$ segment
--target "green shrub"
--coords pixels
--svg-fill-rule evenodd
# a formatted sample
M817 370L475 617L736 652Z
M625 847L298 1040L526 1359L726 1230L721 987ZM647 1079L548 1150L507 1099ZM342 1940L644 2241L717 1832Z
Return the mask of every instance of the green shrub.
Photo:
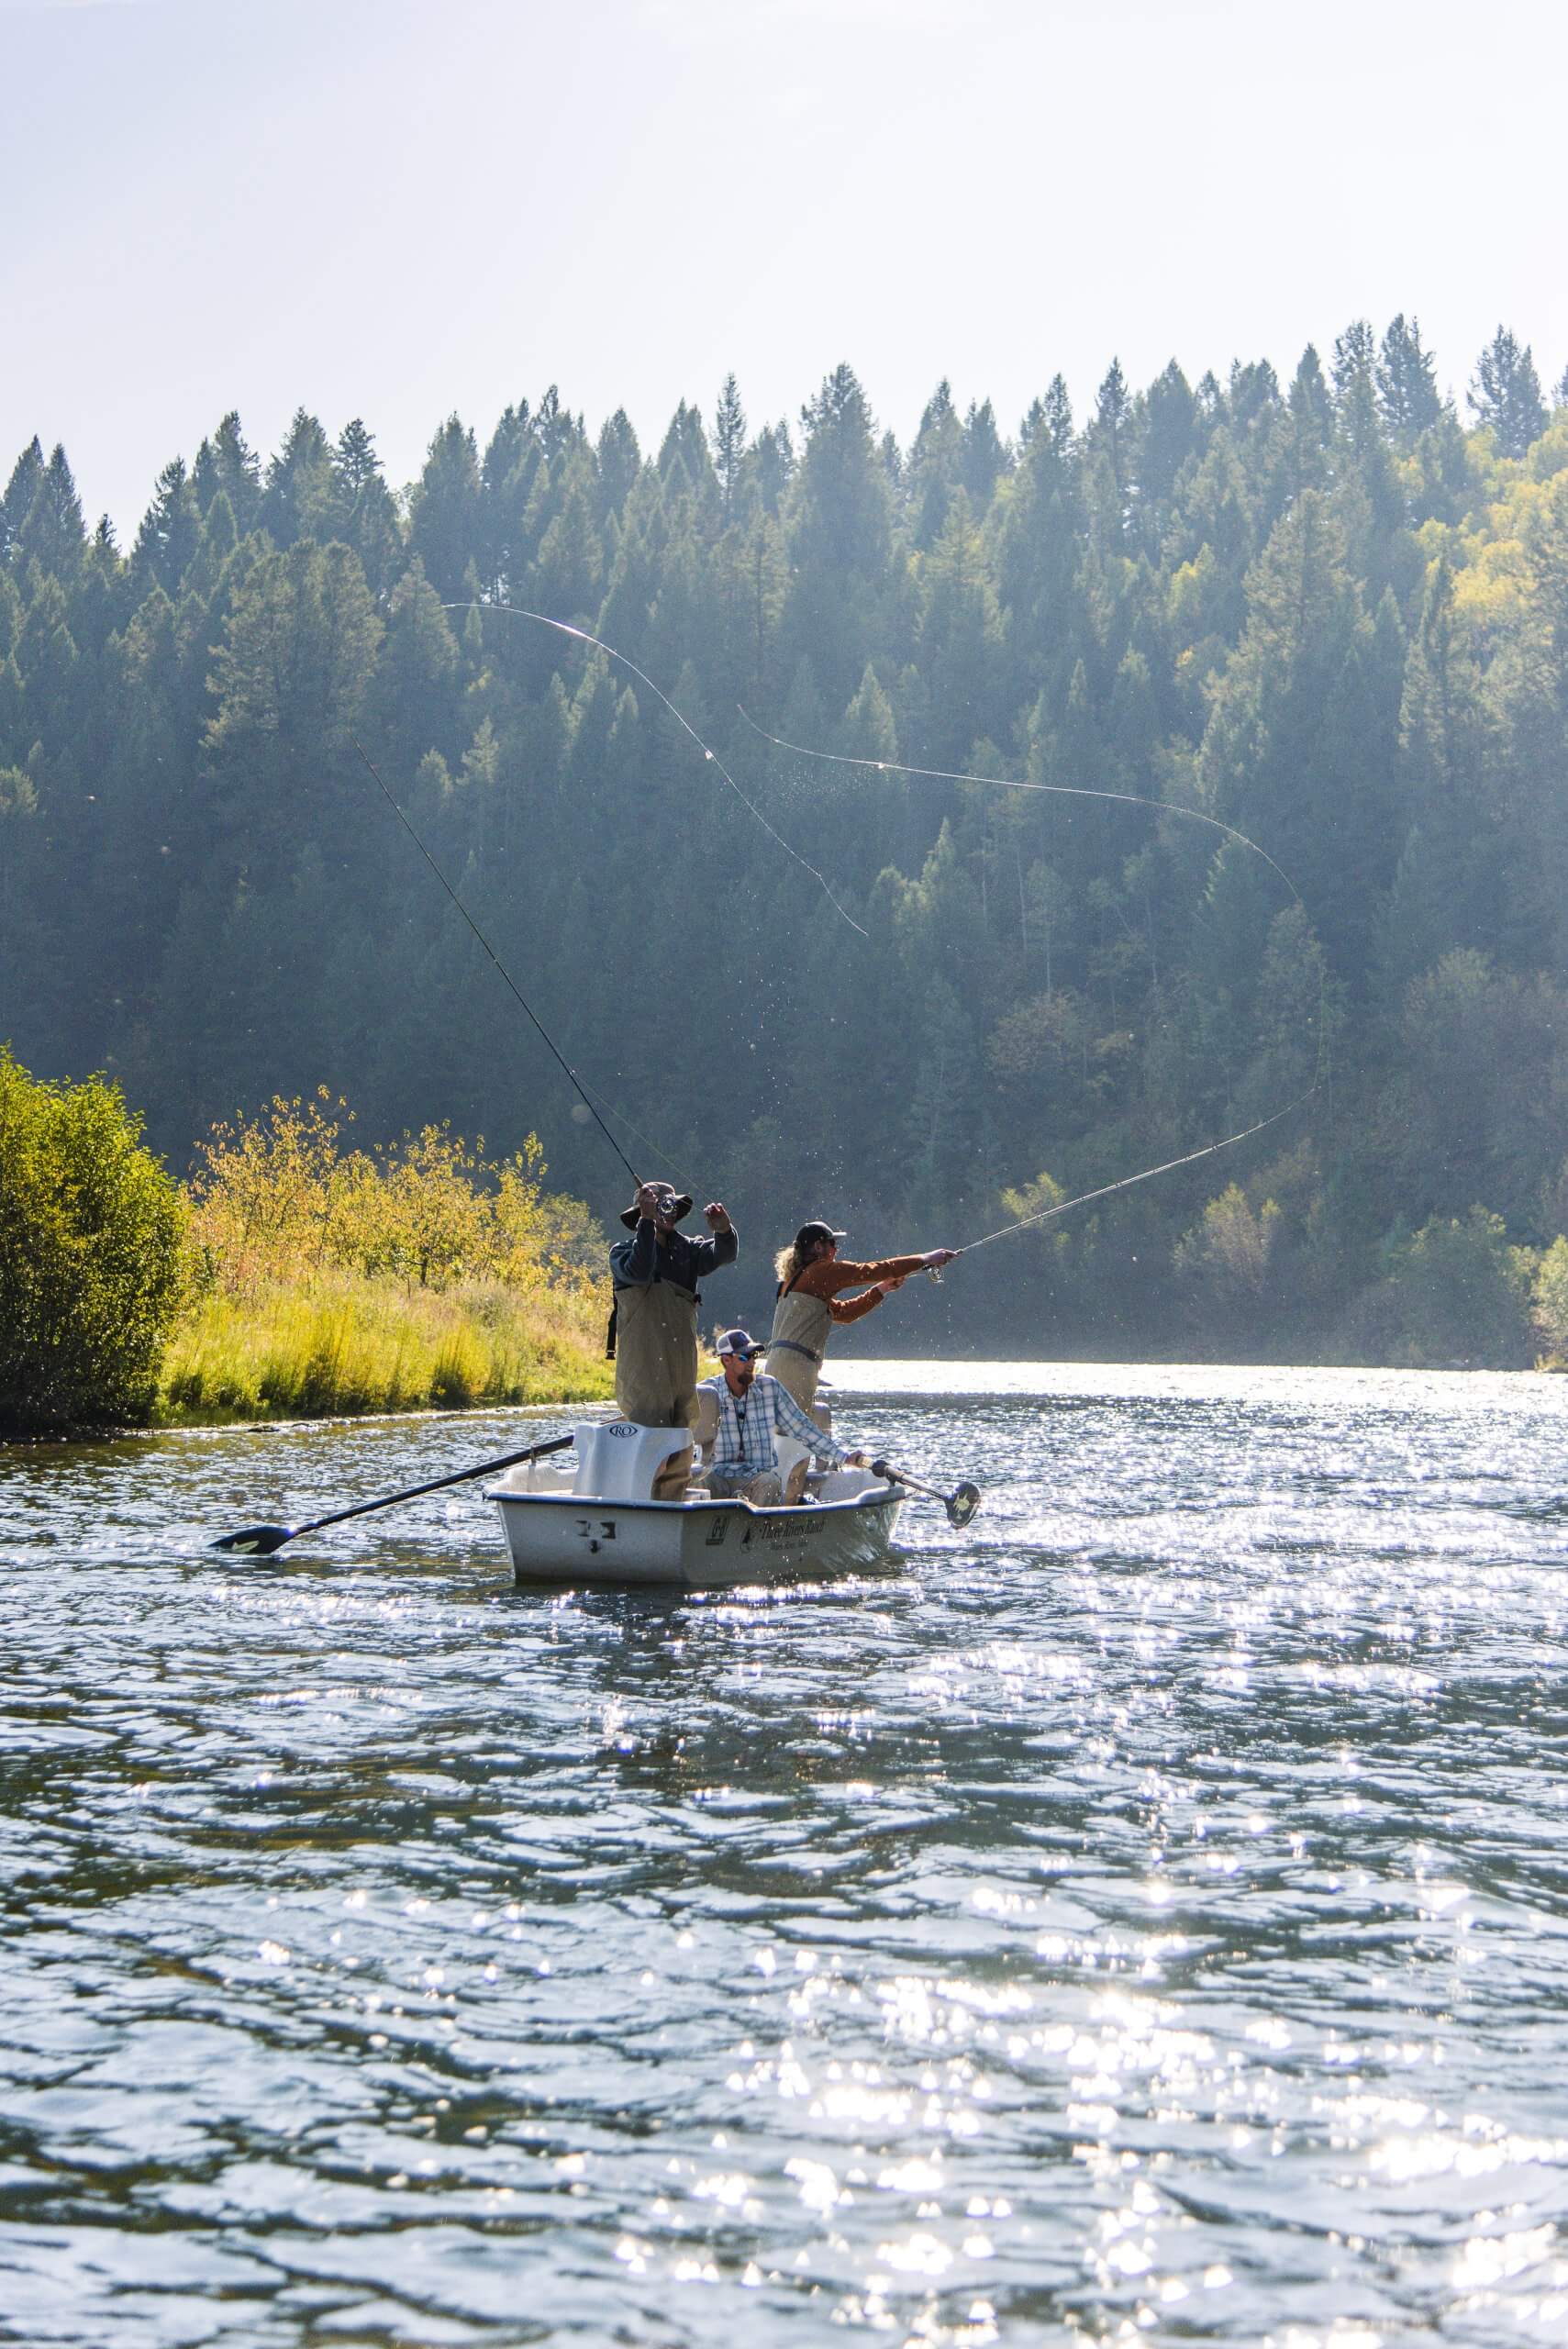
M1535 1263L1529 1251L1509 1246L1502 1219L1477 1205L1463 1220L1434 1217L1410 1239L1396 1239L1387 1247L1388 1281L1405 1361L1425 1367L1457 1363L1499 1367L1524 1366L1530 1358L1529 1306Z
M36 1082L0 1047L0 1433L41 1433L145 1419L151 1407L164 1348L179 1301L183 1211L176 1187L154 1156L139 1143L140 1120L128 1112L118 1089L98 1076L76 1084Z
M1568 1360L1568 1237L1559 1234L1543 1254L1535 1280L1532 1301L1535 1326L1554 1361Z

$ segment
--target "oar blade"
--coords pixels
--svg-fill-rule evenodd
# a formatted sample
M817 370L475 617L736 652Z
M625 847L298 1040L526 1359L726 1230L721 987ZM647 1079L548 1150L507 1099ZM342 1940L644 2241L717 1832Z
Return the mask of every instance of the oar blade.
M960 1484L947 1500L947 1514L950 1521L957 1530L964 1530L972 1520L981 1505L982 1496L978 1486L968 1481Z
M261 1525L240 1530L218 1539L210 1545L214 1550L239 1554L270 1555L293 1537L293 1529L272 1525Z

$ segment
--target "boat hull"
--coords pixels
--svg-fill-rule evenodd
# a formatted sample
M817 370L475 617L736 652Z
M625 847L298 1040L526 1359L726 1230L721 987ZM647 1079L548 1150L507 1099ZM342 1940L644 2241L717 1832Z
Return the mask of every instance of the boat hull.
M673 1502L600 1500L576 1496L493 1488L486 1496L497 1506L519 1588L682 1588L695 1591L820 1578L871 1569L887 1564L904 1495L882 1485L853 1498L795 1508L759 1508L743 1499Z

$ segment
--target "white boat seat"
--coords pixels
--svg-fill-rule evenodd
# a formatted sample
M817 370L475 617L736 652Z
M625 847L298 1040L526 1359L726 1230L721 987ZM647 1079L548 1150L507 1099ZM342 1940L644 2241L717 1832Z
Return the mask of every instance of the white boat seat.
M579 1497L608 1500L649 1500L651 1497L655 1477L667 1460L691 1448L690 1431L676 1428L649 1428L618 1419L608 1423L579 1424L573 1430L577 1465L573 1492Z
M799 1462L810 1460L811 1456L808 1447L798 1441L777 1435L775 1439L776 1455L776 1470L780 1480L781 1489L787 1491L790 1475Z

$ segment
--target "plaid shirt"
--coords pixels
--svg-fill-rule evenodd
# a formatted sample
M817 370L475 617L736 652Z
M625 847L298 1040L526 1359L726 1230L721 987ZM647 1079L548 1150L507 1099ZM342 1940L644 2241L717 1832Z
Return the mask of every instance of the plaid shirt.
M775 1435L806 1444L814 1456L842 1466L849 1452L812 1420L776 1378L760 1373L744 1400L736 1397L722 1373L703 1382L703 1388L716 1396L717 1421L711 1467L752 1476L776 1468Z

